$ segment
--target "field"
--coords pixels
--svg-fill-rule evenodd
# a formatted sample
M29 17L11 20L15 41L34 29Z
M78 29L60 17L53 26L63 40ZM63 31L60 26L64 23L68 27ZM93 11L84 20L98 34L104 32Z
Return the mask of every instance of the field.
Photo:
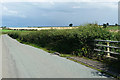
M14 30L0 30L2 32L9 32Z
M118 30L118 26L111 26L106 28L109 30Z
M112 26L108 26L106 29L111 32L119 32L120 31L120 27L119 29L120 26Z
M44 30L57 29L70 29L79 28L77 27L23 27L11 28L11 27L8 29L13 30Z

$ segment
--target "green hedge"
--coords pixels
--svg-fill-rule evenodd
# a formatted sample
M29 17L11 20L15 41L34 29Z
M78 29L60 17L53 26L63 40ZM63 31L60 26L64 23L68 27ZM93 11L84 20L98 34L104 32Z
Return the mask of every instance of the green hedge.
M119 39L119 35L114 33L114 34L109 32L104 28L102 28L98 26L93 24L93 25L80 26L80 27L76 29L66 30L48 30L34 31L30 32L18 31L9 32L8 35L16 39L16 38L22 40L24 42L26 42L33 43L46 48L50 50L53 50L61 53L72 54L79 56L83 56L91 58L96 56L96 52L95 54L93 50L94 48L94 39L112 40L117 40Z

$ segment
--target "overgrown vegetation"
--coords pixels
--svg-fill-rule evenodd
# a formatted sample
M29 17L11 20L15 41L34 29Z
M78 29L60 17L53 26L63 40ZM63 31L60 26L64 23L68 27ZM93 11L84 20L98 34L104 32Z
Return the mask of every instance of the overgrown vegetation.
M82 56L90 58L96 57L97 56L95 52L94 54L93 48L94 50L94 39L112 40L118 40L119 37L118 34L114 34L109 32L105 29L93 24L93 25L80 26L79 28L70 30L46 30L36 31L26 32L28 31L24 32L18 31L9 32L8 35L16 39L18 39L24 42L27 42L36 44L42 47L44 47L48 49L48 50L52 50L62 53L72 54L78 56Z

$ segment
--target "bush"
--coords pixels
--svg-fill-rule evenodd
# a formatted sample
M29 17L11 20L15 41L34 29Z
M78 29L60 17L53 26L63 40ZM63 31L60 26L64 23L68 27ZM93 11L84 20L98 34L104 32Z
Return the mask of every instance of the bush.
M107 28L107 24L103 24L103 28Z
M62 53L73 54L79 56L89 57L90 58L95 57L96 53L93 52L94 47L93 43L94 45L94 39L112 40L117 40L118 36L114 35L113 34L109 32L105 29L93 24L89 25L83 26L78 27L80 28L69 30L43 30L39 31L25 32L20 31L14 32L12 32L8 33L8 35L14 38L20 39L21 41L26 42L33 43L46 48L50 50L52 50Z

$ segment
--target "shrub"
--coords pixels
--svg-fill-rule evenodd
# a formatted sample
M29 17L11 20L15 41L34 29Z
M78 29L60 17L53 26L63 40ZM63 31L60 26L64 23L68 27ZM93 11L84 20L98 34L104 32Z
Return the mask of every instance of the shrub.
M107 29L102 28L97 25L91 24L92 25L80 26L80 27L76 29L66 30L43 30L39 31L25 32L20 31L14 32L12 32L8 33L8 35L14 38L17 38L25 42L33 43L43 47L46 47L47 49L56 51L62 53L73 54L79 56L83 56L91 58L94 56L95 58L96 53L93 52L94 47L93 43L94 45L94 39L112 40L117 40L118 38L118 36L114 35L106 30Z
M107 28L107 24L103 24L103 28Z
M72 23L68 25L71 27L74 25Z

